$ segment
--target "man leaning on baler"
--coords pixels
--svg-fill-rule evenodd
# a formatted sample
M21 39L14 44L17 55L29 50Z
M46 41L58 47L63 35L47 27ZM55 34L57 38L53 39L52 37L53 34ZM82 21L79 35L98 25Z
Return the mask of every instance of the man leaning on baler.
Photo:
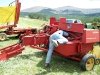
M46 60L45 63L45 67L48 67L50 64L51 59L53 51L54 51L55 47L56 47L60 44L66 44L68 42L68 38L67 40L64 36L68 36L69 35L68 32L67 32L63 30L59 30L55 32L50 36L49 41L49 48L47 54Z

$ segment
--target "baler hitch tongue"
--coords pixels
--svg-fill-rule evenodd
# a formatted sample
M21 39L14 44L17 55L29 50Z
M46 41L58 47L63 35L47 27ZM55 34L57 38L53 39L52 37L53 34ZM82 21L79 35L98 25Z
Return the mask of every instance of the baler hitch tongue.
M0 60L6 60L21 53L22 53L23 49L24 51L24 46L22 46L22 45L18 43L4 48L2 49L0 49Z

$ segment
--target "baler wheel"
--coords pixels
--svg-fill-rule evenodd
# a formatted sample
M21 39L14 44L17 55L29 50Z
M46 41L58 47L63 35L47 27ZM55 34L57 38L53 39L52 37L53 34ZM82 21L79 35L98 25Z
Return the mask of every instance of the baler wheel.
M81 68L86 71L87 69L88 71L92 70L95 64L95 59L94 55L90 54L86 54L82 59L80 63Z
M0 40L3 41L7 39L7 35L4 33L0 33Z
M95 63L96 65L100 64L100 59L96 59Z

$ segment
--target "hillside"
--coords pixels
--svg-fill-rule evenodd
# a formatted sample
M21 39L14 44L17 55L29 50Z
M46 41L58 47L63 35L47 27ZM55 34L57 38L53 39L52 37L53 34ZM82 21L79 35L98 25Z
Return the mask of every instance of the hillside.
M37 7L33 7L26 9L25 9L20 12L27 12L31 13L32 12L39 12L37 13L41 12L39 13L44 12L42 13L46 12L45 13L60 14L91 14L100 13L100 8L96 9L98 8L94 9L84 9L70 6L59 7L54 9L46 7L36 6Z

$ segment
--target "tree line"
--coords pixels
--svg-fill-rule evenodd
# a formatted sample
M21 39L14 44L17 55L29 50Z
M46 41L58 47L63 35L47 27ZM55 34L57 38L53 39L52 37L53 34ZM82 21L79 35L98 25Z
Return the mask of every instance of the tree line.
M47 16L39 13L30 13L28 16L29 18L34 19L47 20L49 18Z
M99 17L91 16L80 16L76 15L78 16L74 15L56 15L58 14L54 15L52 15L59 19L60 16L62 17L71 18L79 19L84 23L90 22L93 23L100 23L100 15ZM29 13L28 17L32 19L36 19L45 20L49 20L50 16L39 13Z

